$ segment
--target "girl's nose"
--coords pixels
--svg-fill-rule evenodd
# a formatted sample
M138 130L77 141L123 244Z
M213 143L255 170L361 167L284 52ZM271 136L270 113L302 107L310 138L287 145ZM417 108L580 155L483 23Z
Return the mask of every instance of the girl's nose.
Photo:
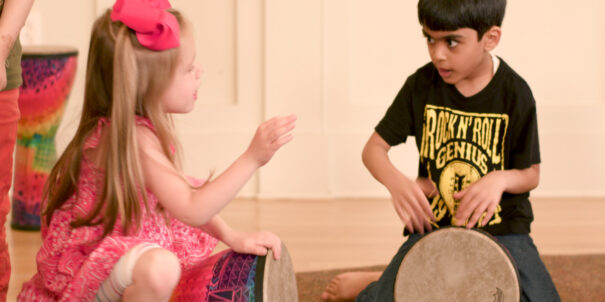
M197 79L201 78L202 74L203 76L204 71L202 67L198 65L197 68L196 77Z

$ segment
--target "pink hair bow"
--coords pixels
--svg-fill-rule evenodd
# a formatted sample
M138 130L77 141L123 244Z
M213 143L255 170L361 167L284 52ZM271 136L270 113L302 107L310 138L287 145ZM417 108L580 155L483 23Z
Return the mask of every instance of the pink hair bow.
M172 7L168 0L117 0L113 7L111 15L112 21L120 21L128 27L136 32L137 38L141 45L152 50L164 50L180 46L180 29L179 24L175 16L165 10Z

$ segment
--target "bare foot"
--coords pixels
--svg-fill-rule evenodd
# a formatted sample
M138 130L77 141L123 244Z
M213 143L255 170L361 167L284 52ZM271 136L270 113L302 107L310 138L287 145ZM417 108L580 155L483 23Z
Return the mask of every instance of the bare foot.
M354 301L359 293L371 283L378 280L382 273L383 272L346 272L338 275L332 279L321 296L322 301L337 302Z

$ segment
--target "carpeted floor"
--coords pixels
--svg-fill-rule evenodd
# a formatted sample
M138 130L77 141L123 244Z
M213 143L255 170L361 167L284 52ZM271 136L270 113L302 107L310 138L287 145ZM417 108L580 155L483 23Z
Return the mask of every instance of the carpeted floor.
M561 297L563 302L605 302L605 255L579 255L575 256L542 256L543 260L551 275ZM322 301L319 297L331 278L342 272L351 271L377 271L382 270L385 266L373 266L375 267L355 268L331 270L327 271L305 272L296 274L300 302L307 302Z

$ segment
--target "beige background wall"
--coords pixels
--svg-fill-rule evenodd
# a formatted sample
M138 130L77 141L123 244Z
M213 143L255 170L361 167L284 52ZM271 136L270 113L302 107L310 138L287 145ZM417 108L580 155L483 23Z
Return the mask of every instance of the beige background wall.
M196 108L191 114L177 118L184 149L188 174L203 176L212 170L219 172L244 150L256 127L262 120L277 114L297 113L299 119L294 140L254 177L240 195L248 197L385 197L388 193L371 178L361 163L360 154L365 141L408 75L429 60L416 15L416 1L386 0L371 1L365 0L172 0L173 5L185 12L195 25L199 60L205 68L204 81ZM541 184L534 194L541 196L605 196L605 20L600 16L605 10L605 2L600 0L564 1L535 0L531 1L510 1L503 26L503 38L495 53L503 57L532 87L537 103L543 162ZM82 102L84 70L90 29L94 18L113 2L102 0L37 0L23 38L26 43L73 45L80 50L78 74L57 139L60 152L74 132ZM398 166L409 175L416 175L416 149L411 141L391 152Z

